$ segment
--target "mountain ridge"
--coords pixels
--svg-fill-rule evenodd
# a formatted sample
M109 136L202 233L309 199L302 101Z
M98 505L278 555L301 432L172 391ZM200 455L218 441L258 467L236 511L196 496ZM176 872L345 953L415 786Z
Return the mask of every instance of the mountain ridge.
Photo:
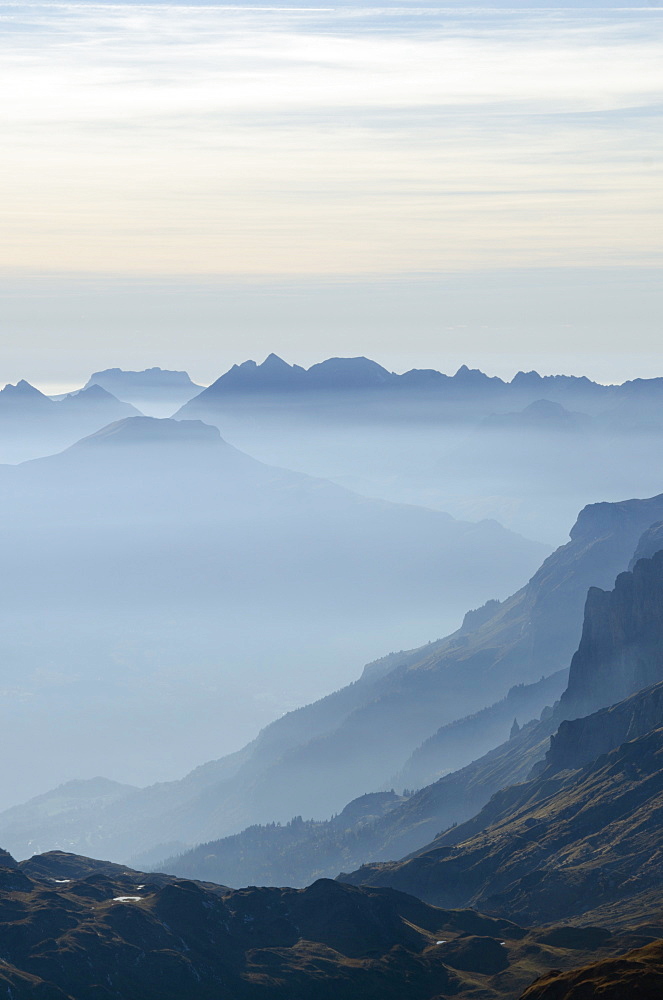
M647 500L600 506L581 512L571 541L547 559L526 587L504 602L489 602L468 633L468 625L445 639L406 653L389 655L386 668L375 663L357 682L273 723L242 751L197 768L184 779L133 793L103 817L111 838L99 845L103 853L123 857L158 848L162 829L168 829L180 853L184 844L218 839L255 823L288 822L294 815L328 816L367 791L382 787L418 746L439 729L448 689L458 676L469 683L467 698L477 711L494 684L499 698L535 670L537 682L546 663L551 670L566 667L580 638L585 595L590 584L610 585L629 561L644 530L663 515L663 495ZM522 779L545 752L553 723L548 719L541 730L525 726L514 740L485 756L482 763L440 780L438 791L421 793L421 813L415 822L431 836L452 823L471 818L504 783ZM100 820L62 815L60 847L89 844L89 832ZM387 842L401 855L416 848L411 821L402 830L396 827ZM0 816L0 838L11 844L25 837L13 823L11 837ZM174 853L172 845L165 845L159 857ZM395 732L401 732L402 744L394 745Z

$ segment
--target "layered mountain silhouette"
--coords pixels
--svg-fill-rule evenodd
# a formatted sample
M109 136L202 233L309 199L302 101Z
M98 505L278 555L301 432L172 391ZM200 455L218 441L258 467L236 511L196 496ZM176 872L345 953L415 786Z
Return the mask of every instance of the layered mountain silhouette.
M0 462L14 463L49 454L71 445L78 439L95 431L111 422L140 414L135 407L118 399L100 385L92 385L78 392L53 400L22 379L15 385L7 384L0 392Z
M442 905L477 905L486 911L531 923L582 916L584 920L618 923L625 904L627 913L640 905L643 921L649 909L651 896L660 899L663 871L659 858L660 818L663 807L663 662L655 636L663 607L663 551L650 560L640 559L631 572L620 575L613 591L600 603L590 591L579 652L572 659L568 690L553 714L561 717L573 707L587 706L588 677L593 677L593 702L613 700L616 692L635 694L588 716L562 721L545 757L526 782L513 785L496 794L471 821L439 835L431 844L400 862L365 866L346 879L351 883L391 885ZM596 644L599 633L605 642Z
M187 372L164 370L157 366L143 371L129 371L118 368L107 369L93 373L84 388L99 385L119 399L134 405L142 412L154 416L169 416L178 408L202 391L203 387L192 382Z
M663 497L595 506L582 511L568 544L549 557L527 586L503 603L493 602L467 616L464 626L445 640L371 664L357 682L273 723L242 751L194 770L185 779L135 791L108 807L61 807L62 792L56 791L39 806L18 807L0 816L0 839L19 855L54 846L95 852L119 860L150 850L153 862L181 851L184 845L212 841L256 823L287 822L294 816L326 818L365 792L391 786L392 777L407 766L411 778L416 778L418 757L424 784L430 779L437 744L440 779L389 811L372 830L364 829L359 845L332 828L316 829L331 845L324 873L344 859L395 858L414 850L444 827L470 819L501 787L526 778L534 764L543 758L559 721L550 711L538 722L522 717L518 734L509 739L515 713L509 689L518 684L534 685L521 693L535 720L564 678L551 676L567 667L580 639L585 599L589 586L611 587L619 571L627 566L643 532L662 517ZM264 858L265 869L279 880L279 853L294 841L280 834L274 854ZM288 879L306 881L310 856L301 847L302 867L288 869ZM496 701L488 716L470 717L492 699ZM484 719L487 743L472 740ZM216 880L222 860L210 860ZM432 739L432 752L414 750ZM38 822L39 809L50 816Z
M413 794L398 798L394 793L362 797L326 823L294 821L285 825L254 826L238 836L204 844L181 857L167 859L167 868L187 877L223 878L234 885L252 880L304 884L353 858L370 856L379 859L415 850L429 833L467 820L486 803L484 811L459 830L480 829L495 822L495 800L487 800L500 789L531 776L545 753L545 770L540 782L547 789L552 775L580 768L631 739L645 735L663 724L663 678L663 661L656 635L663 607L663 551L650 560L638 560L632 572L619 575L613 592L591 591L586 605L582 639L571 664L569 684L560 701L540 718L512 731L507 741L466 767ZM588 708L588 700L577 698L577 690L592 690L592 707L619 702L615 707L570 722ZM610 649L591 645L600 630L612 639ZM596 593L610 602L611 615L597 613ZM527 920L548 919L538 913L515 916ZM444 760L444 740L432 741ZM465 905L469 899L445 901L445 905ZM458 835L455 831L441 838L455 842ZM487 858L486 866L489 871L495 859ZM478 723L487 716L485 711L477 716ZM420 886L407 888L420 895ZM513 803L513 796L506 801L509 809Z
M355 997L434 1000L449 996L534 1000L658 995L661 986L663 751L663 495L583 508L570 536L510 598L484 592L455 633L369 663L359 680L276 720L242 750L194 769L184 779L141 787L103 778L70 781L1 815L0 882L1 988L17 1000L169 999ZM48 746L53 732L69 733L90 759L110 736L116 746L165 748L177 713L203 730L207 711L217 727L239 710L227 684L248 685L242 645L264 636L264 669L255 688L282 690L291 669L278 655L291 608L316 638L301 678L338 655L331 647L338 630L355 644L373 619L378 633L439 620L446 580L448 606L506 559L532 558L533 548L494 524L466 525L438 512L367 499L326 481L262 464L224 441L216 428L199 421L134 417L112 423L56 456L0 469L3 568L2 605L12 671L7 671L5 737L29 755L31 734L17 737L28 717ZM290 399L327 399L394 392L394 377L365 359L337 359L307 371L271 358L263 366L239 366L228 375L221 394L263 407L267 393ZM589 433L573 402L578 389L590 404L594 388L563 383L570 398L491 411L494 428L527 434L552 420L559 440ZM500 399L500 382L463 369L447 391ZM654 405L658 388L647 384L600 396L624 406L630 395ZM166 873L143 870L168 855ZM410 379L436 382L435 373L410 373ZM522 391L539 378L521 377ZM589 423L605 419L595 407Z
M453 375L415 370L397 376L366 358L333 358L307 369L289 364L272 354L261 364L250 361L235 366L177 411L176 418L198 418L217 425L228 440L264 461L330 479L366 495L442 509L460 518L493 517L516 531L558 545L578 510L590 502L650 495L660 489L651 457L661 449L663 380L655 379L605 386L584 378L519 372L509 383L463 366Z
M433 637L461 619L465 607L501 589L503 595L534 570L545 550L492 522L464 523L436 511L369 500L329 483L261 464L222 441L217 429L201 422L133 417L108 426L57 455L0 470L0 538L4 558L0 591L8 694L2 724L26 743L26 755L42 756L45 744L59 748L45 760L54 778L79 776L80 740L89 743L89 778L113 759L120 774L135 784L184 772L197 763L244 743L268 720L353 676L361 662L405 638ZM155 733L169 729L168 745L155 755ZM20 791L22 777L6 775Z
M408 393L414 388L419 395L428 392L443 404L447 398L456 399L467 394L490 405L498 401L513 401L525 406L542 399L554 401L563 406L578 405L588 409L615 406L621 401L637 399L651 403L663 395L663 378L637 379L618 385L602 385L584 377L560 375L542 376L534 371L517 373L509 382L463 365L451 376L432 369L412 369L401 375L389 371L366 357L330 358L307 369L295 364L291 365L272 352L260 365L251 360L235 365L200 393L186 409L190 416L204 407L213 406L227 395L255 393L287 397L322 390L354 393L377 389L379 394Z

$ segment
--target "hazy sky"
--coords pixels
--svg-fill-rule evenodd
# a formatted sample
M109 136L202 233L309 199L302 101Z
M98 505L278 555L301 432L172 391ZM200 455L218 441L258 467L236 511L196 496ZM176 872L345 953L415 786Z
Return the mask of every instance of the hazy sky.
M456 8L299 8L23 2L0 5L0 81L2 104L0 290L3 342L0 382L25 377L40 384L81 381L91 369L113 365L187 367L200 381L209 381L234 362L275 350L294 362L311 363L333 354L367 354L395 369L427 365L449 370L466 360L504 376L521 367L585 372L605 381L662 373L660 280L662 212L663 11L659 5L535 9L521 4L495 11L469 4Z

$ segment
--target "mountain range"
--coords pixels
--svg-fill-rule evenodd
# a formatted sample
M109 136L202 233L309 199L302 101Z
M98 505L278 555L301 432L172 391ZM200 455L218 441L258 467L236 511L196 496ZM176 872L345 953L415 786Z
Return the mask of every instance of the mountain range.
M141 788L102 778L73 781L0 814L0 841L20 857L51 848L20 863L0 852L0 921L4 927L1 979L9 997L60 1000L204 998L365 997L563 1000L658 996L663 982L660 830L663 800L663 495L649 499L592 504L581 511L568 542L550 554L522 589L476 606L449 637L369 663L359 680L274 722L242 750L197 768L183 779ZM147 649L144 620L153 601L162 622L172 596L180 616L184 593L204 621L211 582L218 607L238 615L237 595L275 594L303 611L304 595L332 550L349 574L341 595L366 615L370 593L384 601L389 581L360 575L386 559L377 542L394 536L392 579L411 566L410 599L419 603L439 585L407 563L421 534L420 564L437 520L447 531L443 558L457 593L470 527L435 512L370 501L332 484L259 463L228 444L207 423L134 417L115 422L54 457L0 468L6 629L30 660L45 633L50 657L59 650L53 623L69 607L86 616L112 615L114 627ZM86 646L95 671L67 677L36 672L27 710L34 721L35 695L50 688L49 714L84 743L90 718L103 741L103 726L85 687L110 705L109 719L139 691L144 720L153 712L163 722L158 682L141 692L119 658L98 644ZM559 435L585 434L583 415L548 404L486 420L522 431L554 419ZM490 525L476 546L478 569L494 537L510 552L524 541ZM338 625L343 613L338 577L327 572L322 591ZM275 368L296 395L310 375ZM340 375L332 366L315 374L321 392ZM16 629L28 608L34 636ZM214 561L192 563L191 554L212 550ZM169 853L163 872L144 872ZM378 392L380 373L367 368ZM251 543L260 557L246 563Z
M138 415L139 411L131 405L118 399L99 385L92 385L78 392L53 400L22 379L15 385L7 384L0 392L0 462L20 462L61 450L83 437L117 420Z
M73 807L64 788L0 815L0 840L20 857L34 850L58 847L124 860L138 854L144 864L158 861L190 844L210 842L256 823L288 822L294 816L326 818L363 793L391 787L392 777L407 770L411 788L439 779L385 814L375 832L366 830L356 851L351 834L332 849L323 871L330 875L339 861L404 855L445 827L468 820L502 787L525 778L535 762L541 759L558 724L551 714L528 726L564 688L568 666L580 641L587 588L613 586L616 576L627 567L644 534L663 517L663 498L596 505L581 512L569 542L547 558L527 585L503 603L493 601L467 616L463 627L444 640L370 664L357 682L274 722L241 751L198 768L183 779L125 793L107 804L87 804L81 789ZM517 684L534 685L520 694L531 718L521 718L522 729L510 740L515 695L508 692ZM257 839L265 868L279 881L279 852L289 841L281 834L272 856L261 834ZM489 718L502 721L479 726L472 716L488 703L495 702ZM300 843L301 866L287 877L306 882L305 852ZM210 857L211 878L218 879L222 861ZM432 739L431 752L416 749ZM441 751L434 774L436 743ZM505 696L508 715L498 706Z
M186 373L153 368L138 372L114 368L94 372L82 392L43 401L53 416L59 413L62 432L55 433L59 421L45 420L45 408L32 399L34 414L13 424L0 457L12 462L52 454L108 422L135 411L108 411L106 418L70 425L63 418L67 407L81 405L96 385L152 416L199 419L218 427L226 440L263 462L333 481L364 496L436 509L470 522L492 517L514 531L554 546L562 543L577 511L587 503L657 493L656 460L663 446L662 379L640 379L609 387L581 377L520 372L509 382L463 366L453 376L430 370L413 370L398 376L368 358L332 358L308 368L288 364L272 353L261 365L250 360L236 365L206 388L196 385Z
M463 366L452 376L429 370L413 370L397 376L367 358L333 358L306 369L288 364L272 353L261 365L249 360L230 369L175 413L176 418L197 418L218 426L225 438L261 460L330 479L368 496L429 506L466 518L493 517L516 531L555 545L560 544L577 511L588 503L631 495L647 496L661 489L651 459L661 453L663 379L639 379L619 385L602 385L581 377L520 372L509 382Z
M79 777L80 741L88 742L87 777L94 777L112 757L121 780L141 784L178 773L251 739L261 724L351 678L364 660L408 637L435 636L460 620L467 605L512 588L534 570L546 548L513 535L494 522L462 523L440 512L366 499L333 484L261 464L224 442L215 428L197 421L176 421L139 416L116 422L56 455L0 469L0 541L3 553L0 614L4 637L6 695L1 715L7 737L24 741L23 773L3 776L4 794L20 795L30 769L44 777L44 746L58 746L45 762L53 778ZM170 730L169 744L157 753L153 736L165 726ZM191 734L189 718L197 718L196 734Z
M157 366L143 371L130 371L114 368L94 372L84 387L84 391L95 385L99 385L119 399L134 405L141 412L149 416L168 417L178 408L202 391L203 387L194 383L190 378L187 372L164 370Z
M293 821L285 826L253 826L240 835L202 845L180 857L167 859L166 866L184 877L224 878L232 884L242 884L245 879L305 884L352 859L369 856L377 860L417 851L426 835L450 827L433 844L457 844L458 838L491 827L485 837L494 844L496 817L513 812L516 791L522 793L522 802L539 802L557 790L558 775L563 774L563 788L579 786L578 770L629 740L644 736L663 725L663 634L663 555L660 551L651 560L639 559L632 572L619 574L613 592L590 591L579 650L572 659L568 684L561 698L538 719L513 729L508 739L467 766L414 793L400 798L387 792L359 799L326 823ZM452 885L449 898L435 895L428 847L423 861L361 869L351 879L393 885L442 905L477 905L490 911L489 898L474 900L466 886ZM388 881L414 869L423 866L423 876L411 884ZM482 848L486 870L501 878L496 858ZM528 922L549 919L541 913L510 913L510 917ZM597 594L603 595L611 609L608 615L598 610ZM542 890L547 908L551 906L552 890L546 885ZM450 867L455 871L459 865L458 850L454 845ZM504 847L506 859L517 856L510 842ZM528 816L526 823L541 832L542 823ZM614 705L585 717L584 713L602 705ZM504 802L497 793L514 784ZM533 774L537 776L534 785L519 784ZM559 876L560 862L555 857L554 874ZM605 840L618 840L612 829ZM570 913L553 913L553 918L568 917ZM587 690L593 691L592 702L587 701ZM599 630L604 642L595 643Z

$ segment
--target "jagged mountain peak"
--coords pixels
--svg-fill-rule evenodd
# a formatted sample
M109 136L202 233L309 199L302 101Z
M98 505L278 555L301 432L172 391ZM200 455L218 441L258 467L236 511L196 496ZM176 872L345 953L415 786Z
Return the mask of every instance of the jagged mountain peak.
M484 384L489 382L496 383L501 383L502 381L498 376L489 376L478 368L471 369L466 364L462 364L458 369L453 377L456 381L468 384Z
M270 352L270 353L259 367L261 368L282 369L291 369L299 367L299 366L290 365L283 359L274 352Z
M64 396L59 402L64 403L70 403L73 401L114 403L120 405L121 401L106 388L98 383L89 383L86 387L70 393ZM125 408L137 415L141 412L137 410L129 404L124 403Z
M306 369L298 365L291 365L273 352L260 365L251 360L235 365L210 386L211 395L220 390L233 389L298 389L311 390L326 389L367 388L384 385L398 378L376 362L363 356L349 358L339 357L329 358Z
M18 397L40 399L49 399L43 393L24 379L20 379L16 384L7 383L0 392L8 397Z

